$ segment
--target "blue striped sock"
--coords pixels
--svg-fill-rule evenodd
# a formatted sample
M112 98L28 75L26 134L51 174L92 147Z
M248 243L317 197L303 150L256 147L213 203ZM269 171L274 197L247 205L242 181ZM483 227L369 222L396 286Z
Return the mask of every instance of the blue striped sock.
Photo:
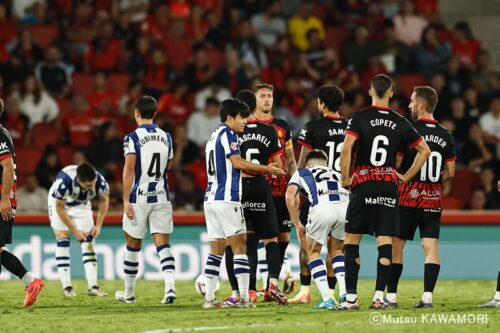
M317 258L309 262L308 266L311 272L311 274L317 286L319 291L322 296L323 301L326 301L332 298L327 280L327 274L325 266L321 258Z
M205 301L211 301L215 300L215 294L217 282L218 282L220 266L221 264L222 256L218 255L209 254L207 260L205 270Z
M338 255L332 258L333 271L337 280L339 288L339 296L346 294L345 273L345 259L343 255Z
M136 278L139 268L139 263L138 256L140 252L141 248L133 248L127 245L127 250L125 254L124 263L124 269L125 291L125 297L128 298L135 296L135 282Z
M86 242L81 242L82 258L83 264L88 285L88 290L95 286L97 286L97 259L96 255L94 251L93 241L89 242L85 241Z
M171 290L175 291L175 259L171 248L169 244L165 244L157 247L157 252L160 258L160 265L163 273L165 285L165 292Z
M237 278L240 295L244 302L249 302L248 294L249 286L250 272L250 268L247 255L245 254L238 255L234 255L234 270L236 278Z
M73 285L71 284L70 255L70 239L61 239L57 241L56 253L55 253L57 265L58 274L62 284L63 289L67 287Z

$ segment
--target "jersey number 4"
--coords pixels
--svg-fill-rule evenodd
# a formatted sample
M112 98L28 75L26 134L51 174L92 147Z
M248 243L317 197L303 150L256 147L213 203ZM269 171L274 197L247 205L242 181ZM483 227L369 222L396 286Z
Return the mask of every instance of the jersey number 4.
M153 178L157 181L159 180L161 176L160 163L160 153L153 153L151 161L147 172L148 176Z
M216 171L215 168L214 154L214 150L211 150L209 153L208 167L208 171L207 169L209 175L212 176L214 175Z

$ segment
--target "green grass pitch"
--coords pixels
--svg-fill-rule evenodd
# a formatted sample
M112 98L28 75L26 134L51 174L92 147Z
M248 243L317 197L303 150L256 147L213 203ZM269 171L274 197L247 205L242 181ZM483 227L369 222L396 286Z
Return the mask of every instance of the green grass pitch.
M376 311L368 309L375 281L359 281L361 310L346 312L313 310L311 304L280 307L271 303L258 303L256 309L227 309L201 310L202 298L194 289L194 282L177 282L178 301L173 305L163 305L159 303L162 297L163 283L138 280L137 285L137 302L133 304L121 304L114 300L114 292L123 286L123 281L103 281L102 286L110 295L104 299L86 296L86 285L84 281L75 281L77 297L69 299L63 297L59 282L48 281L36 305L31 308L22 307L24 295L21 283L17 281L0 281L0 328L2 333L19 332L44 332L49 333L66 332L114 332L118 333L135 332L165 333L170 332L284 332L305 333L338 332L500 332L500 309L478 309L477 305L491 297L495 289L494 281L452 280L439 280L435 292L433 309L413 309L421 293L422 281L412 280L402 280L399 290L399 309ZM381 314L386 322L379 325L371 325L369 317ZM229 292L228 282L223 282L219 297L227 296ZM477 323L477 315L487 315L487 323ZM319 300L316 288L312 285L314 303ZM441 320L449 320L447 324L433 322L441 314ZM463 318L468 314L468 323L461 323L459 318ZM396 323L398 318L409 323Z

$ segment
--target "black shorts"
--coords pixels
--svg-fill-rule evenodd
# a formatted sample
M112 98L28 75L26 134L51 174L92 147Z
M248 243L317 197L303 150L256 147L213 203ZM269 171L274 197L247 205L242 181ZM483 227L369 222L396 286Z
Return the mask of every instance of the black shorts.
M310 204L311 205L308 199L309 198L305 198L302 206L301 209L299 217L300 223L304 226L306 226L308 222L308 216L310 208Z
M279 224L279 232L281 233L285 232L289 233L291 230L291 223L289 214L285 198L284 196L276 196L278 197L273 197L275 206L276 207L278 226Z
M277 237L279 230L277 220L276 208L275 208L271 189L265 178L262 176L255 177L242 177L242 206L248 232L253 230L259 239L267 239Z
M12 244L12 237L13 219L12 219L8 221L4 221L0 219L0 246L2 247L8 244Z
M432 238L439 239L441 212L435 211L430 211L429 209L400 206L399 208L400 224L400 232L398 237L404 240L413 240L417 227L419 228L420 238Z
M352 190L351 197L347 211L345 232L355 234L366 234L378 236L397 236L399 232L398 193L398 185L392 182L374 181L368 181L357 186Z

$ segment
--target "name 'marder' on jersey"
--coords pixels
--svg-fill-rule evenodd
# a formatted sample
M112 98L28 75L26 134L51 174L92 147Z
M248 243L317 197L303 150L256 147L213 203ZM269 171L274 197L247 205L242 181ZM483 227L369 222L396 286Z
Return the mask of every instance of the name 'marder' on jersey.
M317 166L298 169L292 176L289 182L289 185L296 185L306 194L312 208L320 204L328 203L343 202L349 201L349 192L341 186L339 173L328 167Z
M220 124L218 128L211 135L206 145L206 165L208 177L208 183L205 198L205 203L222 202L241 202L241 174L239 169L234 168L229 158L233 155L240 155L239 142L238 135L225 124Z
M137 129L125 136L124 143L124 155L135 154L136 158L134 181L130 195L130 203L139 204L155 204L166 203L170 201L167 173L167 166L169 161L173 159L173 148L172 139L170 133L164 131L155 124L140 125Z
M430 156L415 177L408 182L399 185L399 205L404 206L418 208L424 208L436 210L441 210L441 186L442 174L445 168L446 163L456 160L456 155L453 138L450 132L435 120L419 119L413 125L428 145L431 151ZM397 154L404 155L401 171L406 172L411 166L417 154L416 149L404 149Z
M0 125L0 161L6 158L12 158L14 166L14 180L11 192L9 197L11 204L12 209L17 207L17 182L16 169L15 152L13 143L9 131ZM0 192L2 189L2 184L3 168L0 164Z
M109 185L101 174L96 171L96 183L94 189L87 191L79 186L77 179L77 165L70 165L61 170L56 177L56 179L49 190L49 195L53 198L66 201L66 206L72 207L82 205L90 205L90 201L95 197L102 198L109 194Z
M380 181L397 182L397 178L395 170L396 158L398 150L405 144L410 148L415 147L422 139L418 133L413 127L408 120L389 108L378 106L373 106L368 108L354 113L347 123L346 135L351 134L357 138L357 143L355 147L354 168L353 172L355 175L351 186L354 187L367 181Z
M328 115L317 119L309 121L299 135L298 143L303 146L309 149L321 149L328 155L328 166L340 173L340 154L342 150L347 123L344 117L333 117Z
M259 122L250 120L245 127L244 132L239 137L239 142L241 154L244 159L253 163L263 165L267 165L272 158L277 155L282 154L282 150L278 140L277 136L273 127ZM246 174L256 175L257 173L249 171L245 171Z

